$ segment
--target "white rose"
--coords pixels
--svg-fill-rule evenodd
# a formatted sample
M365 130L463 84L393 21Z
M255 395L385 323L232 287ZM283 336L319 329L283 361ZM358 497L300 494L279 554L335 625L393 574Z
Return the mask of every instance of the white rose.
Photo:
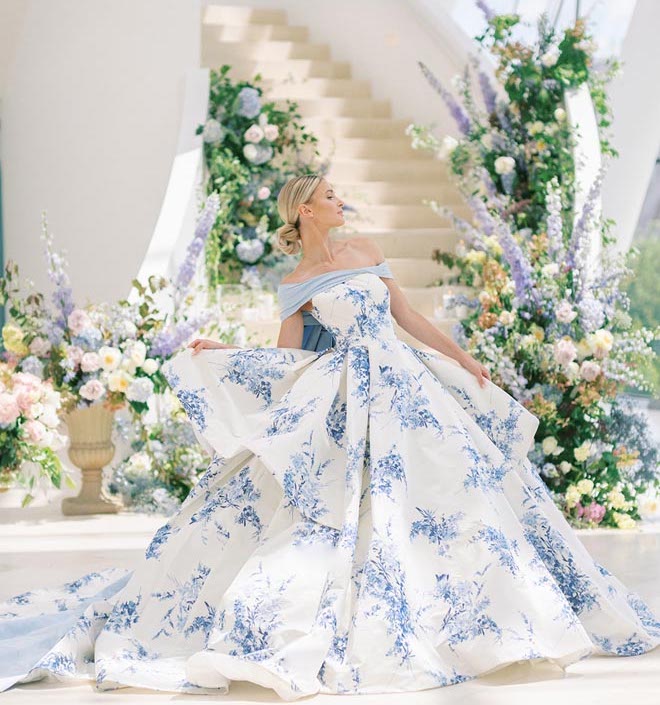
M151 375L155 373L159 369L159 364L157 360L151 358L147 358L141 366L146 374Z
M138 474L147 474L151 472L152 468L152 460L148 453L140 451L133 454L129 459L127 465L130 470Z
M143 342L138 340L133 342L130 347L129 357L137 366L141 366L145 360L147 351L146 346Z
M56 428L59 424L59 419L58 415L56 411L53 407L48 406L44 406L42 411L38 418L42 423L51 428Z
M553 453L558 446L558 440L554 437L550 436L543 439L542 444L542 448L545 455L549 455Z
M121 359L121 354L120 350L114 347L106 346L102 346L99 350L99 355L101 359L101 365L105 371L111 371L115 369L119 366Z
M499 320L504 326L508 326L513 324L515 320L516 316L514 311L503 310L499 316Z
M575 485L570 485L567 489L565 495L565 499L567 507L570 508L574 507L580 501L581 497L580 493Z
M544 265L541 270L543 275L549 278L554 278L559 272L559 265L554 262Z
M243 148L243 153L246 159L252 162L258 156L259 152L257 148L254 144L246 144Z
M566 113L564 109L560 107L554 111L554 117L557 122L562 122L566 117Z
M101 358L97 353L93 352L87 352L82 355L81 361L81 367L82 371L87 373L97 371L101 366Z
M438 154L439 159L443 160L450 156L455 149L458 145L458 141L452 136L446 135L443 139Z
M244 138L247 142L256 143L260 142L264 137L264 132L259 125L253 124L246 130L244 134Z
M541 63L547 68L554 66L557 62L559 58L560 54L558 48L554 47L550 49L541 56Z
M572 465L567 461L563 461L559 464L559 468L563 474L567 474L572 468Z
M496 173L501 174L508 174L514 171L515 167L515 161L512 157L508 156L501 156L496 159L494 164Z
M563 323L569 323L576 317L577 313L572 307L570 303L566 300L562 300L556 309L555 313L557 320Z

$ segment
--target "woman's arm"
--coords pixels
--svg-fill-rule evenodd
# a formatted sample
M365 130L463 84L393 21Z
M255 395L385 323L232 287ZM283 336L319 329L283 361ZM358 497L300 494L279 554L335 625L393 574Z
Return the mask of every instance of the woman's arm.
M283 320L281 324L277 343L277 347L292 348L302 348L304 327L302 310L300 309Z

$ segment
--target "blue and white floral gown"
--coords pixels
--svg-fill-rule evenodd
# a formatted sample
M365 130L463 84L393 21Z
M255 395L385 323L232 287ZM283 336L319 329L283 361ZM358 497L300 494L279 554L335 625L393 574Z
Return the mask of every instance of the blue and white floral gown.
M641 599L592 559L560 513L527 458L539 420L491 381L482 389L472 374L444 357L408 346L396 337L390 313L388 288L380 277L392 276L387 264L328 273L282 290L282 319L312 298L314 316L333 336L336 345L323 351L277 348L204 350L194 358L186 348L164 368L202 443L214 454L210 466L177 513L158 530L133 571L115 569L88 574L55 590L33 590L0 604L0 688L52 673L59 677L89 677L103 690L130 686L194 693L225 693L233 680L247 680L272 688L286 701L315 693L369 693L413 691L458 683L520 660L547 659L563 667L591 654L637 655L660 643L660 623Z

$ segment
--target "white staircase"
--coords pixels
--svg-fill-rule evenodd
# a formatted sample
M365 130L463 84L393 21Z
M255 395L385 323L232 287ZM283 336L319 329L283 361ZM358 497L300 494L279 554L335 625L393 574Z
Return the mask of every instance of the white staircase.
M307 26L288 26L285 10L209 4L205 9L203 20L202 65L217 69L224 63L232 65L228 76L235 80L251 80L256 73L261 73L265 99L284 107L286 99L296 102L304 125L319 138L318 149L323 159L330 158L330 167L327 177L346 204L356 210L346 212L346 225L332 234L337 239L365 234L379 242L398 282L413 307L448 334L456 321L452 318L438 321L433 317L434 297L437 304L445 287L429 286L447 273L447 268L430 259L433 248L452 249L458 238L448 222L422 203L423 198L434 199L464 215L468 213L456 188L451 184L445 165L426 152L413 150L404 130L414 119L393 119L389 100L376 100L372 97L369 82L351 78L351 65L347 62L332 60L329 45L309 42ZM247 323L248 330L261 344L275 344L280 320L270 322ZM421 348L425 347L396 325L400 338Z

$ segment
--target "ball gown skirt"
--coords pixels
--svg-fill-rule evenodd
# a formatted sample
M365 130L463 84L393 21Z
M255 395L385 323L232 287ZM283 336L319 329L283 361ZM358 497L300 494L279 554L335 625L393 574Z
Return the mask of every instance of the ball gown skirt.
M462 682L522 660L546 659L563 668L592 654L631 656L651 650L660 643L660 622L643 601L590 556L562 515L527 458L539 420L492 381L481 388L474 376L453 361L408 345L396 337L390 314L386 264L316 277L312 287L313 314L336 343L323 351L287 348L207 349L194 356L186 348L164 365L164 371L213 461L177 512L160 527L132 571L118 568L89 573L54 589L37 589L14 596L0 605L0 689L52 674L59 678L88 678L102 691L128 686L191 693L225 694L233 681L246 680L273 689L284 701L320 693L376 693L415 691Z

